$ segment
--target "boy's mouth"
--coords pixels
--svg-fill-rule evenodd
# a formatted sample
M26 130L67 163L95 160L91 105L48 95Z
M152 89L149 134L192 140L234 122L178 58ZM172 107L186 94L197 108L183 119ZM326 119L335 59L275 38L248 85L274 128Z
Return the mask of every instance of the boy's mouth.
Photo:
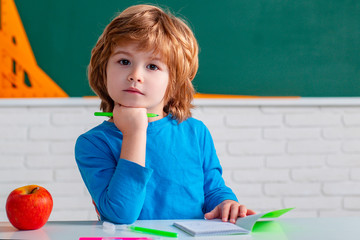
M131 87L125 90L122 90L128 93L137 94L145 95L141 92L141 91L136 88Z

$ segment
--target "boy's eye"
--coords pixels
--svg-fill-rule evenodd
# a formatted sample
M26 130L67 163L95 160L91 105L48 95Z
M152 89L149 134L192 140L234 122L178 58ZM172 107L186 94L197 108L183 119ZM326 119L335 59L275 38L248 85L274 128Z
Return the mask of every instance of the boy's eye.
M156 65L152 64L149 64L147 67L148 69L153 70L158 70L159 69Z
M123 59L118 62L122 65L129 65L130 63L130 61L125 59Z

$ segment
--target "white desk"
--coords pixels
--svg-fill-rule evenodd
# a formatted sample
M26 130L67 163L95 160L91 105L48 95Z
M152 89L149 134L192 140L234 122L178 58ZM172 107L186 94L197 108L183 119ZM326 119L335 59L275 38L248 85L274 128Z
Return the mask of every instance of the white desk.
M193 237L172 226L174 220L159 220L137 221L134 225L169 231L178 232L178 239L222 239L259 240L343 240L360 239L360 217L343 217L339 218L322 218L292 219L280 218L270 223L268 222L256 231L248 235ZM110 234L103 231L102 222L92 221L55 221L49 222L42 228L38 230L28 231L18 231L8 222L0 222L0 239L16 239L53 240L77 240L81 237L143 237L145 236L154 238L158 236L131 232L126 230L117 230L115 234ZM169 238L161 237L161 239L176 239L174 238ZM271 226L271 230L268 230L266 226Z

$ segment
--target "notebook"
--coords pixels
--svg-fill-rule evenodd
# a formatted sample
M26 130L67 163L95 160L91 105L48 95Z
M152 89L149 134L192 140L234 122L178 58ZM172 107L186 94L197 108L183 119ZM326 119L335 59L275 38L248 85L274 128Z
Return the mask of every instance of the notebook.
M192 220L180 220L174 223L173 225L178 228L193 236L219 235L238 234L249 234L256 222L261 218L276 218L295 208L286 208L288 209L283 209L251 215L243 218L238 218L236 224L231 223L227 222L222 222L221 219L205 220L206 219Z

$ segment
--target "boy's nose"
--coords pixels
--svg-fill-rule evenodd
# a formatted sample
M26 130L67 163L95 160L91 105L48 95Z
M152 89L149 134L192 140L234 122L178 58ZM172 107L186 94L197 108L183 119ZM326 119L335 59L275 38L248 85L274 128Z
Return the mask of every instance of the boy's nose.
M129 81L142 82L143 82L143 78L140 70L139 69L135 69L129 74L128 79Z
M129 80L131 81L142 82L142 79L138 78L136 78L130 77Z

